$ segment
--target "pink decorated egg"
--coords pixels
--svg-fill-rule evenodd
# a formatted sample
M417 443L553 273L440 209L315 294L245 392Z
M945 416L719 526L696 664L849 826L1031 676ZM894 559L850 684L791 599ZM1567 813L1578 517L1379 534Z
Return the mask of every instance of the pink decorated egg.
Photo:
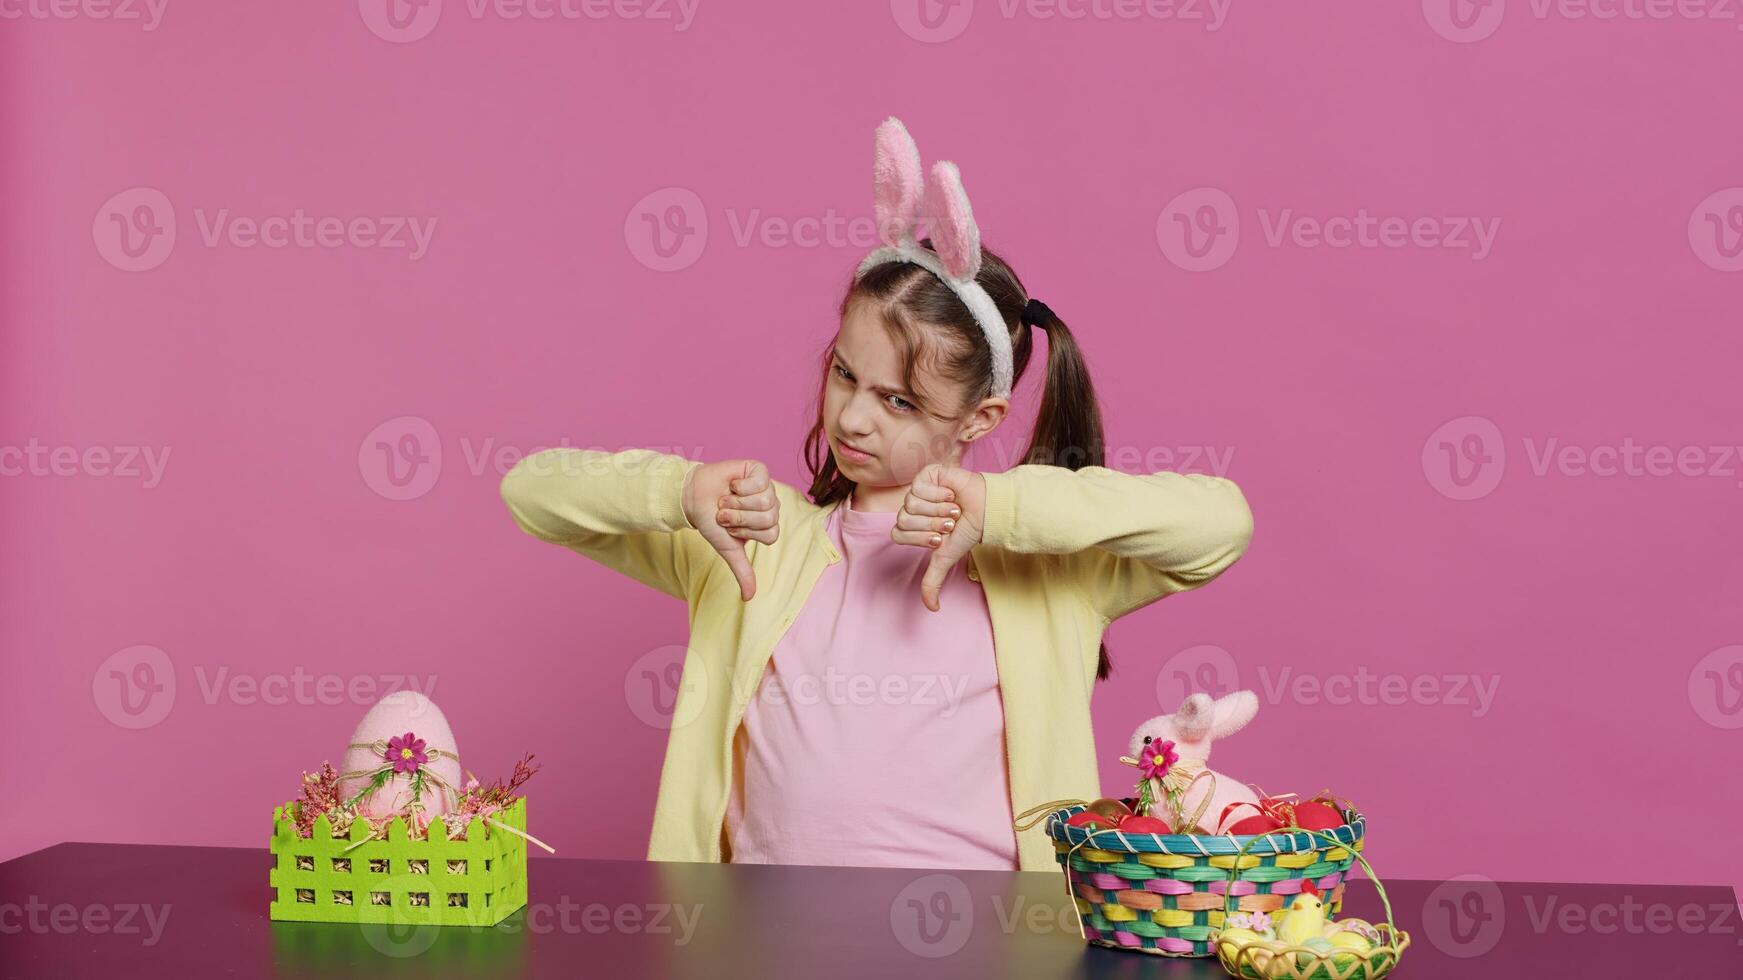
M352 735L345 753L341 790L347 801L370 784L370 775L352 775L384 772L385 782L359 804L362 812L373 817L395 814L412 802L415 775L422 770L424 786L419 798L426 816L444 815L453 809L463 780L455 737L443 713L432 701L417 691L397 691L382 698L367 712Z

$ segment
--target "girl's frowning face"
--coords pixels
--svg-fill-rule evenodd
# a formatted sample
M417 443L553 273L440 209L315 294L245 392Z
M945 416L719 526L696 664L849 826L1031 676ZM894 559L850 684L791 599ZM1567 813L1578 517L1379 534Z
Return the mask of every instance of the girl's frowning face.
M960 384L946 380L934 370L936 335L929 337L914 369L913 391L903 385L903 352L871 304L855 303L845 317L835 343L824 384L823 423L837 468L862 488L905 487L930 462L958 466L967 442L989 432L1004 417L1006 399L990 397L970 411Z

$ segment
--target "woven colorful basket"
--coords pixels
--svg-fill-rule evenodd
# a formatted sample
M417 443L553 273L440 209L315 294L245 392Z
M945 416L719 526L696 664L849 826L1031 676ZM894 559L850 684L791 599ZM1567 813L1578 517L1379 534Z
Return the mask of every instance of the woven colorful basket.
M1317 839L1307 832L1246 835L1135 834L1070 826L1066 820L1087 807L1079 803L1053 812L1045 823L1075 903L1085 938L1092 944L1169 956L1203 957L1216 955L1209 938L1233 902L1233 910L1266 912L1276 922L1286 915L1285 904L1311 879L1325 895L1328 913L1334 916L1342 904L1343 882L1365 837L1365 817L1353 809L1341 809L1346 823Z
M1410 943L1410 935L1397 927L1386 888L1362 854L1356 852L1355 857L1378 894L1387 919L1373 930L1378 939L1368 948L1362 950L1340 949L1320 950L1304 945L1289 944L1278 950L1265 941L1219 942L1220 930L1213 930L1210 940L1215 948L1215 954L1228 973L1243 980L1382 980L1396 967ZM1289 826L1282 833L1301 833L1332 840L1321 832ZM1272 916L1280 924L1284 916Z

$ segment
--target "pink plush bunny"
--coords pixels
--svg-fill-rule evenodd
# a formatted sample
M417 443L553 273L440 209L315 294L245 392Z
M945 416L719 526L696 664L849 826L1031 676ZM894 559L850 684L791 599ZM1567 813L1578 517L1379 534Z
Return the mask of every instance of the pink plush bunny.
M1248 785L1206 767L1213 741L1242 729L1255 716L1259 701L1252 691L1239 691L1214 700L1203 692L1191 694L1174 714L1155 717L1140 725L1129 743L1130 756L1122 757L1120 762L1137 767L1150 777L1151 814L1164 820L1178 833L1219 833L1222 828L1218 824L1227 806L1238 802L1257 803L1257 797ZM1196 827L1181 827L1196 814ZM1175 790L1176 801L1169 800L1169 789Z

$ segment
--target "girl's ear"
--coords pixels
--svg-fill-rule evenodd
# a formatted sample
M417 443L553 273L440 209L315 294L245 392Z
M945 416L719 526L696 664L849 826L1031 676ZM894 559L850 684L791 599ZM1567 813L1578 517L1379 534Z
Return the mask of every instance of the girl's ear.
M980 235L956 164L947 161L938 161L931 169L924 194L923 214L932 245L950 276L959 281L973 281L981 267Z
M1238 731L1245 726L1255 717L1258 706L1258 699L1252 691L1236 691L1215 701L1213 733L1218 738L1224 737Z
M924 186L921 162L916 144L899 119L890 116L876 131L874 166L874 203L879 237L884 244L894 247L916 239L915 233L921 210Z

